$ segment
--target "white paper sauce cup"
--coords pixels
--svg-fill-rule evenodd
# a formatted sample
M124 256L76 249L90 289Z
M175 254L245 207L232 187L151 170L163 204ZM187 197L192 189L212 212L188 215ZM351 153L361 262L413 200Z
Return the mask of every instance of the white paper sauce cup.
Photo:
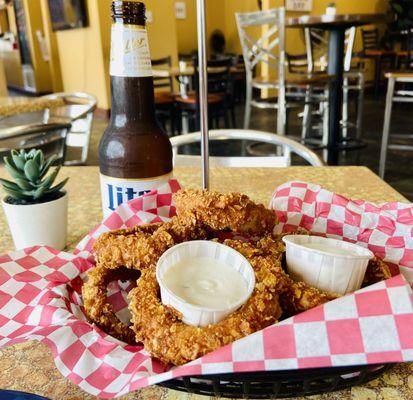
M182 321L187 324L201 327L217 323L236 310L246 302L253 292L255 285L255 274L253 269L247 259L241 254L230 247L215 242L198 240L186 242L177 245L169 249L162 255L158 261L156 271L156 275L160 288L161 300L164 305L170 306L182 314ZM245 280L247 285L247 291L238 301L221 309L213 309L190 304L172 292L166 285L163 279L165 273L169 268L186 259L198 258L202 258L206 257L215 259L225 263L230 267L239 272Z
M288 272L293 279L297 281L303 281L310 285L314 286L321 290L340 294L344 294L356 291L361 287L369 261L374 256L371 251L358 245L344 241L316 236L302 235L287 235L283 239L286 245L286 259ZM313 244L329 247L332 251L310 248L305 246ZM347 255L334 253L334 248L348 251Z

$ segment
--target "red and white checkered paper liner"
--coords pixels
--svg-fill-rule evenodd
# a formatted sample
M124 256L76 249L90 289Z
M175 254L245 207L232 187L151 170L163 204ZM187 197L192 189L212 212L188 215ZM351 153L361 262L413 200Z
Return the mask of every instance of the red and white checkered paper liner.
M411 289L402 274L289 319L242 339L181 367L169 369L154 360L139 346L126 345L110 337L86 321L82 310L81 287L87 270L93 266L93 258L90 253L93 242L103 231L143 223L165 220L175 213L171 194L180 188L174 180L160 189L122 206L83 240L73 255L40 246L0 256L0 347L30 340L40 340L51 349L57 367L63 375L87 392L105 398L116 397L155 383L187 375L200 374L290 369L389 362L413 361L413 306ZM410 245L413 225L412 206L394 203L378 206L363 202L353 202L323 190L317 186L299 183L290 183L278 188L272 201L285 228L296 226L316 229L317 233L338 235L349 240L354 240L354 232L372 230L367 239L358 241L366 244L378 254L391 255L391 261L411 267L412 259L403 253L391 253L395 243ZM125 308L125 292L112 287L110 299L122 316ZM385 221L385 227L381 222L365 227L365 214L369 214L369 220ZM384 242L376 232L385 230L390 239ZM398 226L393 232L397 239L393 239L388 226ZM305 216L298 219L300 207ZM399 223L406 228L399 230Z

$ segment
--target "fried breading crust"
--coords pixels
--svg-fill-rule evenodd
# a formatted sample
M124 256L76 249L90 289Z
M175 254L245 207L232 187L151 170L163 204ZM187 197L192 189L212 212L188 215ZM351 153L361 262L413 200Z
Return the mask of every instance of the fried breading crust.
M197 239L207 239L207 233L202 227L191 224L183 224L177 217L173 217L170 222L144 225L133 227L135 228L118 230L104 233L98 238L94 245L94 251L96 260L107 268L114 269L124 266L130 268L142 270L151 266L155 265L161 254L174 245L182 242Z
M213 230L218 231L230 230L234 232L242 233L252 235L259 235L270 232L273 230L277 220L274 211L267 209L263 204L257 204L251 201L248 196L238 193L234 193L222 194L217 192L202 190L189 189L187 190L182 190L174 194L174 198L177 214L182 221L187 224L203 225L208 227Z
M333 293L324 292L303 282L296 282L286 273L282 267L282 259L285 252L285 246L281 239L282 236L267 235L254 244L229 240L224 241L224 244L229 245L249 259L256 257L268 257L276 260L278 278L283 281L283 288L279 294L280 303L283 313L283 318L288 317L315 307L340 297L340 295Z
M136 280L140 275L139 271L133 271L126 268L112 269L108 269L104 266L98 264L88 272L88 281L82 286L82 295L86 316L108 334L118 339L130 344L136 344L135 336L130 327L126 326L118 319L112 306L107 300L107 285L111 282L117 280Z
M164 363L180 365L195 359L232 342L264 328L276 322L281 315L281 311L278 300L278 294L283 288L283 281L280 276L277 261L270 257L257 257L249 259L254 270L256 278L256 284L253 293L247 302L236 311L219 323L202 327L197 327L184 324L176 313L171 311L161 303L155 269L148 269L143 271L136 288L129 293L130 303L129 307L132 313L132 328L136 334L136 340L142 342L146 350Z
M363 282L363 287L368 286L381 281L386 280L392 277L392 275L389 266L384 262L377 258L373 258L375 259L370 260L367 268L365 276Z

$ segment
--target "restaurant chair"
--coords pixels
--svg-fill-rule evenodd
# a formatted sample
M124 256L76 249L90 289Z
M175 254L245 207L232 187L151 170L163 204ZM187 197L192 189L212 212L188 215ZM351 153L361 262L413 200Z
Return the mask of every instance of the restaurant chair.
M179 83L180 89L179 91L181 95L184 94L184 95L194 90L193 80L191 75L184 74L186 75L181 75L177 77ZM198 52L195 50L189 53L178 53L179 66L180 70L190 67L193 67L193 59L198 56Z
M396 59L395 63L398 70L411 70L413 67L413 30L412 28L406 29L400 32L396 33L396 36L398 33L398 38L401 39L401 49L396 51Z
M386 63L390 69L395 65L396 57L396 52L392 50L388 50L382 49L380 45L379 32L378 27L373 29L361 29L362 35L362 52L357 55L362 59L370 59L374 61L374 66L375 70L374 75L374 95L377 100L379 97L380 85L383 66L384 63Z
M230 54L231 59L232 63L234 69L231 74L233 79L234 85L234 100L236 104L245 102L246 84L246 70L244 60L242 54ZM234 126L235 128L235 123Z
M345 45L343 87L343 101L342 118L341 123L343 140L348 138L349 128L354 128L356 138L360 140L362 129L365 83L364 73L360 68L359 62L354 68L354 60L353 53L356 34L356 27L351 27L345 31ZM325 73L327 66L328 40L326 32L315 28L305 28L304 32L306 47L306 55L308 72L315 74L320 73ZM351 91L356 94L356 119L353 123L349 117L349 100ZM310 132L304 129L310 124L306 124L303 129L302 138L304 142L308 141ZM307 110L313 106L309 103L305 105L304 116L310 114L309 119L312 114ZM304 61L304 54L296 57L300 57ZM326 138L324 138L322 143L326 143ZM327 130L323 129L326 135ZM305 62L301 61L302 65Z
M3 163L3 157L9 154L12 149L31 151L31 149L42 149L46 158L52 155L57 155L56 165L63 165L65 160L66 152L66 141L67 135L71 127L71 123L64 122L60 123L33 124L4 128L0 129L0 159Z
M66 139L66 146L68 151L76 154L80 151L80 157L76 156L75 157L65 161L65 165L69 166L86 164L88 156L90 142L91 132L93 124L93 114L97 106L97 99L93 96L89 94L81 92L75 92L71 93L55 93L41 97L48 100L59 99L64 100L64 105L47 109L46 108L44 117L45 121L67 122L68 120L71 124L71 128Z
M404 72L398 73L392 72L385 75L388 80L388 84L382 137L379 171L380 178L384 178L388 150L413 151L413 144L411 144L413 139L413 134L392 134L391 138L395 139L399 142L389 144L390 140L390 130L391 118L393 103L413 103L413 90L406 90L406 87L399 90L396 89L396 85L400 83L404 86L409 83L413 84L413 73L408 73Z
M5 128L11 128L32 125L38 126L43 124L66 123L71 124L71 128L66 137L67 156L65 160L65 165L81 165L85 164L87 160L92 126L93 122L93 112L97 106L96 98L88 94L79 92L72 93L56 93L34 99L33 103L29 102L16 105L19 107L14 107L10 115L1 118L1 126Z
M155 99L156 116L165 130L167 130L167 126L166 122L170 121L171 134L175 135L175 121L176 117L175 108L175 97L173 87L173 78L170 73L164 76L154 77ZM157 68L164 69L169 72L172 69L172 60L170 56L152 60L152 66Z
M228 141L232 140L251 141L264 144L268 144L282 148L282 152L280 156L251 157L219 157L209 156L209 162L212 167L287 167L291 165L291 153L295 153L306 161L312 166L323 166L324 164L320 157L310 149L300 143L286 137L272 133L252 130L210 130L209 135L209 141ZM174 137L170 139L173 148L174 162L175 166L181 166L192 167L201 165L201 157L198 155L190 155L178 154L178 150L182 146L190 144L199 143L201 139L200 132L193 133Z
M230 114L233 125L235 122L235 107L233 89L233 82L230 69L233 63L230 58L215 60L208 60L207 65L208 105L208 114L210 127L218 128L222 118L226 129L230 127ZM195 131L199 130L200 122L199 81L197 56L193 58L194 72L192 79L194 83L195 91L184 95L176 96L175 99L180 116L177 121L182 121L183 114L188 117L191 124L190 130Z
M301 98L297 103L297 91L307 90L313 85L325 85L326 89L330 77L326 74L315 76L310 74L304 75L297 74L286 78L285 29L285 9L280 8L264 11L241 13L236 13L238 31L241 43L246 70L246 101L244 123L245 130L249 127L252 107L263 109L277 109L277 134L286 135L287 115L288 110L298 107L305 100ZM278 78L268 78L254 77L254 70L258 64L265 64ZM257 99L253 98L253 89L260 91L277 91L277 98L265 98L261 96ZM265 34L257 39L253 36L258 27L269 26Z

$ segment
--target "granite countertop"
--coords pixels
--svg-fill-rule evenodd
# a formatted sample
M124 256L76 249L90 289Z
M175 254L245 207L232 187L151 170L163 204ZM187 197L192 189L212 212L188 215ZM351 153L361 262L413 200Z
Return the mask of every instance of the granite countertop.
M278 185L290 180L299 180L321 184L325 188L355 199L366 199L374 202L397 201L406 201L401 195L381 180L365 167L292 167L285 169L231 169L219 168L211 170L211 188L220 191L242 191L255 200L268 204L273 191ZM25 391L42 395L54 400L87 400L96 398L87 394L62 377L54 365L50 350L44 345L34 342L29 342L5 348L0 350L0 388ZM71 167L62 169L62 177L71 176L68 186L69 199L68 249L72 249L87 232L100 221L101 217L98 171L97 167ZM394 367L380 378L365 385L324 395L306 397L306 399L329 400L348 399L361 400L413 400L413 364L401 364ZM208 397L183 393L158 387L150 387L123 397L122 400L140 399L145 400L207 400ZM196 168L177 168L175 174L182 186L198 187L201 183L200 170ZM0 253L12 250L13 246L4 215L0 213ZM4 169L0 169L0 177L5 175ZM305 399L301 397L295 400Z

